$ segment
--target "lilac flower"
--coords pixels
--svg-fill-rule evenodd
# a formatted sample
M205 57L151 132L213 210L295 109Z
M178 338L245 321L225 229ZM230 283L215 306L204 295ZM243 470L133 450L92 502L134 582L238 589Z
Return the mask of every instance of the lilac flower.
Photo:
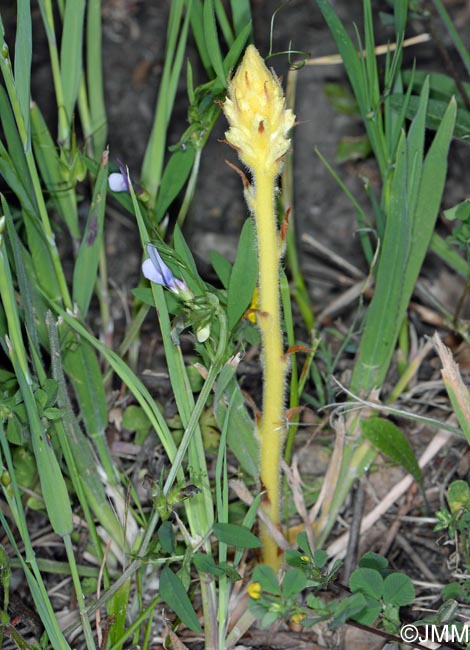
M146 247L149 258L144 261L142 265L142 271L144 276L151 281L168 289L185 300L191 300L192 294L183 280L177 279L169 268L162 259L156 247L149 243Z
M110 174L108 178L108 184L111 191L116 192L125 192L130 193L128 171L122 162L118 160L120 172L115 172Z

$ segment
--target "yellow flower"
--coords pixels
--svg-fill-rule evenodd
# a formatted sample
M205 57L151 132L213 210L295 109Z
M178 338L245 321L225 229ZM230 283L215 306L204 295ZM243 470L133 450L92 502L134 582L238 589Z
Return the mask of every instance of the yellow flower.
M291 619L293 623L298 624L300 624L305 618L306 617L304 613L297 613L293 615Z
M249 45L246 50L242 61L236 73L228 84L228 95L223 108L231 129L226 132L226 139L238 152L241 159L249 168L277 174L280 170L281 159L290 147L289 131L294 125L295 117L290 109L286 109L282 88L277 77L268 69L255 46Z
M246 317L251 323L256 324L256 313L259 309L259 292L257 286L254 291L249 309L248 308Z
M253 582L248 586L247 591L248 594L250 598L255 599L255 600L260 599L262 593L262 589L260 583L258 582Z

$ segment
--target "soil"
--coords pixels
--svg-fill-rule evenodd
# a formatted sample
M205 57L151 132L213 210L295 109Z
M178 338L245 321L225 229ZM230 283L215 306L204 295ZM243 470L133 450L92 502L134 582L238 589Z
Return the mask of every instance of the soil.
M355 210L315 153L315 147L332 164L341 138L362 134L361 122L355 117L334 111L324 92L326 81L347 85L342 66L304 66L298 73L296 104L297 126L294 134L295 196L294 214L303 269L315 310L320 313L349 286L342 273L329 259L319 255L303 237L307 235L363 272L367 271L356 233ZM166 26L170 0L103 0L103 37L106 98L109 122L109 143L111 160L124 160L137 180L150 130L163 62ZM227 124L221 116L204 151L197 193L184 232L203 272L210 272L207 263L209 251L216 250L233 259L240 230L247 214L238 177L224 162L225 157L236 163L235 155L221 141ZM445 549L437 545L431 523L423 528L404 521L387 554L391 565L428 584L422 593L427 597L426 606L431 608L440 603L438 585L451 581ZM314 0L291 0L276 15L273 33L273 51L292 49L308 52L313 57L336 53L335 45ZM116 209L109 214L106 237L114 297L114 317L123 327L126 298L137 284L140 273L141 252L137 229L129 215L116 215ZM453 478L468 477L469 455L460 445L445 448L433 462L425 479L432 512L443 505L443 488ZM36 9L33 90L34 98L51 121L52 91L47 46ZM443 208L453 205L468 195L469 146L455 141L450 154L450 170ZM463 282L429 256L424 272L439 299L452 311ZM354 196L367 208L363 178L376 185L378 176L374 161L368 160L335 166L338 173ZM311 442L312 429L305 429L299 438L306 481L324 473L328 457L323 445ZM272 14L280 7L280 0L253 0L255 44L264 55L268 50ZM311 648L319 638L308 637L307 643L298 632L278 634L277 643L270 636L254 630L239 647ZM366 482L366 511L379 502L404 474L400 471L372 472ZM430 42L405 53L409 65L417 57L420 69L445 71L445 64ZM362 31L361 1L335 0L334 7L352 35L354 21ZM379 550L397 510L396 506L364 539L360 550ZM466 0L450 0L447 4L469 48L470 9ZM179 92L168 144L175 144L185 128L187 102L183 85ZM377 42L387 43L392 33L380 24L379 11L388 11L387 1L374 2L378 33ZM341 328L355 313L356 305L346 304L344 309L336 312L331 324ZM151 365L156 343L147 338L141 353L141 371ZM417 428L411 440L416 449L423 449L431 434ZM287 77L286 56L278 56L269 61L278 74ZM424 505L418 494L406 514L422 516ZM365 637L345 642L344 647L371 647ZM438 32L459 70L457 59L452 54L448 37L442 28ZM10 3L0 2L2 17L11 12ZM352 506L348 503L342 518L347 521L352 517ZM417 323L418 336L433 331ZM437 377L437 367L427 366L428 377ZM423 29L415 20L408 35ZM196 62L194 46L190 45L189 56ZM426 576L416 557L429 568ZM153 315L145 331L153 328Z

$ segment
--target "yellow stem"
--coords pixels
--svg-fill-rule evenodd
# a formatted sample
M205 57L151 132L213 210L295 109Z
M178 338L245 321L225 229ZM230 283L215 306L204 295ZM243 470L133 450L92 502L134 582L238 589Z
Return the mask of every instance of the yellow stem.
M260 474L262 486L266 491L266 495L262 502L262 507L275 527L280 525L280 467L282 447L285 435L284 406L285 377L287 365L283 352L280 307L279 282L280 245L275 210L275 181L277 173L254 167L255 193L252 204L257 230L259 265L259 311L258 322L261 333L264 358L263 409L261 420L259 424L260 456L261 461ZM263 525L262 529L263 561L275 569L279 567L282 559L277 545L270 535L268 529Z

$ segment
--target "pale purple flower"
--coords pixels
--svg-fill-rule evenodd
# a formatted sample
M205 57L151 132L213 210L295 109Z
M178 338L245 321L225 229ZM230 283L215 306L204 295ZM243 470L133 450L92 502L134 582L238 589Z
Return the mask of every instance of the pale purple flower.
M116 192L125 192L130 193L128 171L122 162L118 160L120 172L114 172L109 175L108 180L108 184L111 191Z
M192 295L185 282L176 278L170 269L162 259L156 247L149 243L146 247L149 258L144 261L142 265L142 271L144 276L152 282L167 288L184 299L191 299Z

